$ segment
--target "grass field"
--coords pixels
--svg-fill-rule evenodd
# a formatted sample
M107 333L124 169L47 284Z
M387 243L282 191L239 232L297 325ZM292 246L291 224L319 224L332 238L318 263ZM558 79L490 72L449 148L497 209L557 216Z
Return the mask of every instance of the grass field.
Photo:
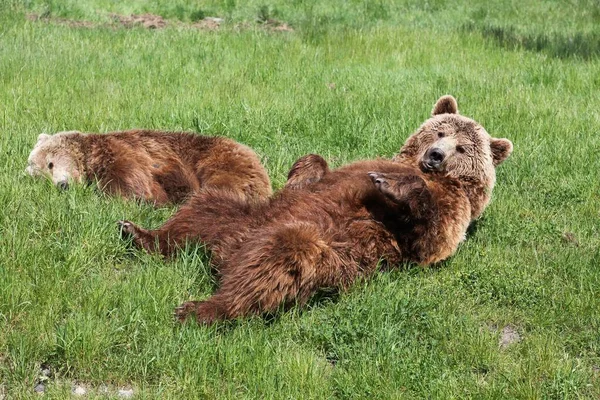
M76 384L86 388L88 398L118 397L117 389L132 388L138 398L271 398L275 399L518 398L599 398L600 390L600 5L596 0L394 1L295 0L291 1L224 1L4 0L0 5L0 399L39 398L34 388L42 381L47 399L68 397ZM324 155L334 167L356 159L393 156L408 135L427 118L436 99L445 93L457 96L460 112L479 121L493 136L510 138L516 147L511 158L499 168L494 200L456 255L434 269L406 266L358 284L338 296L325 296L304 309L293 309L270 319L254 318L208 327L174 324L171 310L182 301L207 297L215 288L206 253L194 246L171 262L131 249L118 239L115 221L126 217L145 226L157 226L174 211L101 196L90 186L60 192L49 183L24 176L27 156L39 133L72 130L103 132L138 127L223 134L250 145L261 155L276 188L280 188L294 159L311 151ZM112 14L161 14L170 24L164 29L124 28L114 24ZM194 28L192 24L204 15L225 18L215 32ZM270 28L269 18L286 23L294 30L280 33ZM520 339L500 347L502 332L515 331ZM88 21L85 27L67 21Z

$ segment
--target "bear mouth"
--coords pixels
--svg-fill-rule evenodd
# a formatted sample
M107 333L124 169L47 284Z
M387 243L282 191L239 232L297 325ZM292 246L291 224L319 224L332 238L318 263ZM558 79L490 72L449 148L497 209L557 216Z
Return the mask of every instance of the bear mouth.
M431 163L423 159L420 163L420 167L422 171L426 173L429 172L440 172L443 168L441 163Z

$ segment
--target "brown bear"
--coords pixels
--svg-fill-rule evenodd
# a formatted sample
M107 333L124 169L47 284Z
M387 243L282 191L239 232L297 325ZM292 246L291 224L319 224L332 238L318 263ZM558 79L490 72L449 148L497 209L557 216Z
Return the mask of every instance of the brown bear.
M430 118L408 139L398 155L391 160L382 159L355 162L330 172L320 156L309 156L299 163L289 176L298 181L263 203L249 202L235 193L213 190L202 192L157 230L146 230L126 221L121 221L121 229L138 246L167 255L188 239L203 241L213 253L213 262L220 277L220 288L208 300L187 302L175 309L176 316L180 321L192 314L201 324L276 310L280 305L303 304L320 288L344 289L358 278L372 274L381 261L390 266L410 262L426 265L441 261L453 254L464 237L469 223L479 216L487 205L495 182L495 167L507 158L513 149L510 140L493 138L476 122L458 114L456 102L450 95L438 99Z
M90 182L96 180L100 189L109 194L146 200L159 205L182 202L191 194L202 188L226 188L237 192L244 198L268 198L271 194L270 180L256 153L248 147L225 137L212 137L182 132L166 132L146 130L131 130L104 134L85 134L77 131L63 132L52 135L41 134L29 157L26 171L33 176L47 176L59 187L67 189L69 182Z

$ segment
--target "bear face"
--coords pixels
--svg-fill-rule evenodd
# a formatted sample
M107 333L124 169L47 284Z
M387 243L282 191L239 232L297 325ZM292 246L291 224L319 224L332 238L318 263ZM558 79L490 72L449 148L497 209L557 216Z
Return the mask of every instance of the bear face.
M511 140L500 138L492 138L479 123L458 113L456 100L451 96L443 96L438 100L433 109L431 118L426 121L416 132L407 139L399 154L394 157L393 161L402 162L417 166L425 173L437 172L460 181L470 183L477 182L487 190L479 195L484 197L479 207L474 212L473 218L478 217L489 201L489 195L495 183L495 167L502 163L512 152L513 146Z
M82 173L81 161L76 158L78 153L72 150L68 138L80 132L76 131L69 131L67 132L61 132L54 135L40 134L37 142L29 156L26 171L30 176L43 176L52 180L53 184L62 189L66 189L70 181L81 182L83 178Z
M398 161L406 160L413 165L420 165L424 172L437 171L446 173L454 178L459 179L463 177L472 178L487 182L494 179L494 167L500 164L511 154L513 146L509 140L492 138L480 124L469 118L459 115L456 100L451 96L442 96L434 107L431 118L424 123L414 134L410 136L399 153L393 160Z

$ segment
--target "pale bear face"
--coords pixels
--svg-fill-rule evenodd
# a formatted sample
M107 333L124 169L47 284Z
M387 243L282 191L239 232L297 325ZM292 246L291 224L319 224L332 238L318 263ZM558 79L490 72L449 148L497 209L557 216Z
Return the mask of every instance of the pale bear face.
M432 112L432 117L423 124L416 133L409 137L402 149L400 154L395 157L396 160L408 160L421 168L425 172L436 171L444 173L451 177L473 181L478 181L491 189L495 182L495 167L501 163L511 154L513 146L510 140L492 138L481 125L471 119L459 115L456 100L451 96L443 96L437 102Z
M40 134L37 142L29 156L26 171L30 176L44 176L52 180L53 184L62 189L67 189L70 181L81 182L82 174L78 167L78 163L72 150L72 147L69 142L69 137L80 132L74 131L58 133L54 135Z

